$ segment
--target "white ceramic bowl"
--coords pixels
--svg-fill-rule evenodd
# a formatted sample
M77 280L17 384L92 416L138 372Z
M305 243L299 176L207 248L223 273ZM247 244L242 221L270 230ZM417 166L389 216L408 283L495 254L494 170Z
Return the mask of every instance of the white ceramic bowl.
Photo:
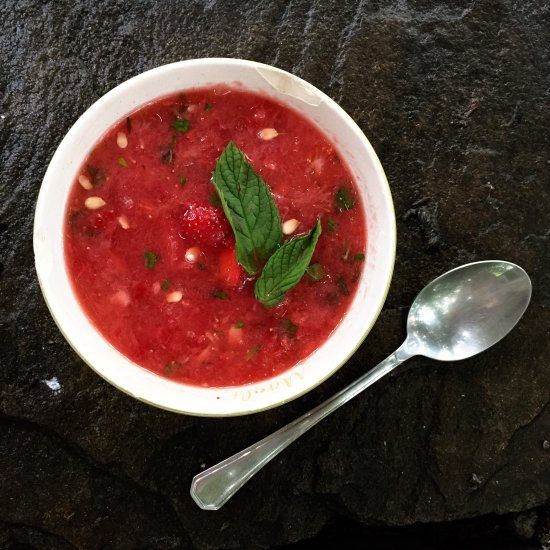
M393 270L396 241L395 219L389 187L381 165L370 143L352 119L330 98L308 83L291 74L267 65L236 59L196 59L165 65L134 77L104 95L83 114L66 135L53 156L42 183L35 214L34 237L35 263L42 291L52 315L68 342L88 365L117 388L147 403L176 412L205 416L226 416L252 413L282 404L307 392L330 376L345 363L365 338L379 314L387 293ZM157 98L190 88L220 84L238 83L247 89L260 92L288 105L309 118L334 144L356 178L366 216L368 241L365 265L355 297L347 314L328 340L310 356L284 373L269 380L244 386L223 388L202 388L180 384L158 376L136 365L111 346L92 325L81 309L70 284L65 266L63 246L63 225L69 191L87 154L104 133L117 121L139 107Z

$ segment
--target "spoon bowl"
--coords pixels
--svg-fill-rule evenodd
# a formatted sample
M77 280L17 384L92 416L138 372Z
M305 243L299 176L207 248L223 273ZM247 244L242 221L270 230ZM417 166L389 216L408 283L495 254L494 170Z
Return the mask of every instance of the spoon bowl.
M517 265L502 261L481 261L461 266L442 275L426 286L418 295L410 309L407 324L408 335L406 343L408 351L413 355L422 355L441 361L452 361L466 359L483 351L492 346L504 337L518 322L527 308L531 294L531 282L525 271Z
M450 271L431 282L419 294L410 309L407 325L407 338L400 347L383 361L351 384L309 412L265 438L194 477L191 487L191 496L200 507L206 510L217 510L257 472L291 443L327 416L415 354L443 361L452 361L468 358L489 348L505 336L517 323L525 311L531 296L531 282L525 271L517 265L503 261L483 261L465 265Z

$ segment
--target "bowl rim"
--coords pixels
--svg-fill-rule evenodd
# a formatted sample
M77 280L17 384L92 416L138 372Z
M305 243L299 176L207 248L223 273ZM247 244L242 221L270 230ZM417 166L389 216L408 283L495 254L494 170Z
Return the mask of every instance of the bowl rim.
M73 350L85 364L114 387L128 395L152 406L175 413L203 417L229 417L246 415L264 411L283 405L311 391L329 378L349 360L365 340L382 311L392 280L396 257L397 235L395 212L391 190L381 163L369 140L351 116L335 101L312 84L293 74L271 65L245 59L235 58L212 57L189 59L161 65L143 72L123 81L98 98L77 119L59 143L50 161L42 181L36 204L33 228L33 241L35 257L35 267L40 288L48 309L58 328ZM76 127L82 124L82 119L99 109L112 97L140 81L172 69L184 69L196 66L215 65L220 63L225 65L275 71L283 74L308 89L312 89L316 95L331 108L362 141L369 154L370 159L381 183L391 230L387 236L388 262L388 270L385 276L385 287L380 294L379 300L370 322L344 359L337 361L325 376L314 380L302 390L263 406L259 406L249 402L243 410L220 413L199 412L186 410L184 406L177 408L164 404L159 400L155 401L136 394L115 382L84 357L74 341L68 336L48 299L48 294L37 257L37 232L40 220L39 213L42 205L46 200L46 192L43 184L48 178L55 159L61 155L60 150L63 143L71 140ZM233 386L231 389L243 388L249 385ZM80 308L81 313L87 318L86 313ZM160 93L156 98L162 98L164 94ZM180 386L193 387L189 385L179 384ZM111 125L115 123L118 119L111 121ZM327 341L333 336L331 332Z

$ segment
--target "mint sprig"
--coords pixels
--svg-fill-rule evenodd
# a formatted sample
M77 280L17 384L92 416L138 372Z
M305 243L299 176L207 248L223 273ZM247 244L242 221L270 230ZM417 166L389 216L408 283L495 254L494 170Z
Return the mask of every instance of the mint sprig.
M272 307L278 304L284 299L286 292L295 286L306 272L322 229L320 219L309 233L294 238L281 245L283 237L281 221L277 206L269 189L263 180L254 170L242 151L230 140L217 162L213 180L223 210L235 234L237 260L250 275L255 275L262 271L255 285L255 297L266 307Z
M255 172L243 153L231 140L217 162L215 171L213 175L213 182L217 190L224 211L234 231L236 242L236 256L238 261L251 276L259 272L263 265L278 248L282 239L281 221L277 207L269 189L261 177Z
M322 231L319 218L315 228L305 235L297 237L285 243L270 257L255 285L255 295L257 300L267 307L272 307L278 304L283 300L285 293L296 285L304 274L309 264L319 237Z

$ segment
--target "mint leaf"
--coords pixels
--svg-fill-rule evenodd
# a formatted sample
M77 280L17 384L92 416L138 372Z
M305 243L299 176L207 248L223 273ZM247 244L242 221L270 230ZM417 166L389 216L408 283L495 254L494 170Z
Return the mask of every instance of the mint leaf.
M338 275L337 280L337 285L339 290L341 294L346 295L346 296L350 294L349 289L343 276L342 275Z
M332 233L333 233L336 231L337 227L337 225L334 219L330 218L328 218L325 228L327 232Z
M189 127L189 121L186 119L178 119L174 121L172 126L176 131L184 133L188 131Z
M158 255L151 251L148 251L144 253L144 265L149 269L154 269L158 261Z
M267 307L275 306L283 300L285 293L296 285L304 274L308 266L322 230L320 221L318 218L316 227L307 234L293 239L287 242L276 251L269 259L255 285L255 297Z
M341 186L337 191L335 196L336 212L343 212L352 209L355 205L355 201L350 191L343 186Z
M317 282L321 280L324 276L324 270L322 265L318 263L310 264L306 271L312 280Z
M217 162L215 171L213 175L213 182L217 190L225 213L234 231L236 242L236 256L238 261L249 274L254 275L258 273L262 266L278 247L282 239L281 222L277 207L269 189L261 177L257 175L243 153L231 140Z
M87 170L91 178L91 182L94 187L104 182L106 177L105 171L103 168L99 168L89 165L88 164Z
M279 319L278 325L279 331L287 336L291 339L295 339L298 330L298 326L294 324L291 320L287 318Z
M167 363L166 363L164 367L164 374L168 376L172 375L173 374L177 371L181 369L183 366L179 361L171 361Z
M246 361L250 361L255 355L261 351L261 345L255 345L254 347L249 350L246 357Z

